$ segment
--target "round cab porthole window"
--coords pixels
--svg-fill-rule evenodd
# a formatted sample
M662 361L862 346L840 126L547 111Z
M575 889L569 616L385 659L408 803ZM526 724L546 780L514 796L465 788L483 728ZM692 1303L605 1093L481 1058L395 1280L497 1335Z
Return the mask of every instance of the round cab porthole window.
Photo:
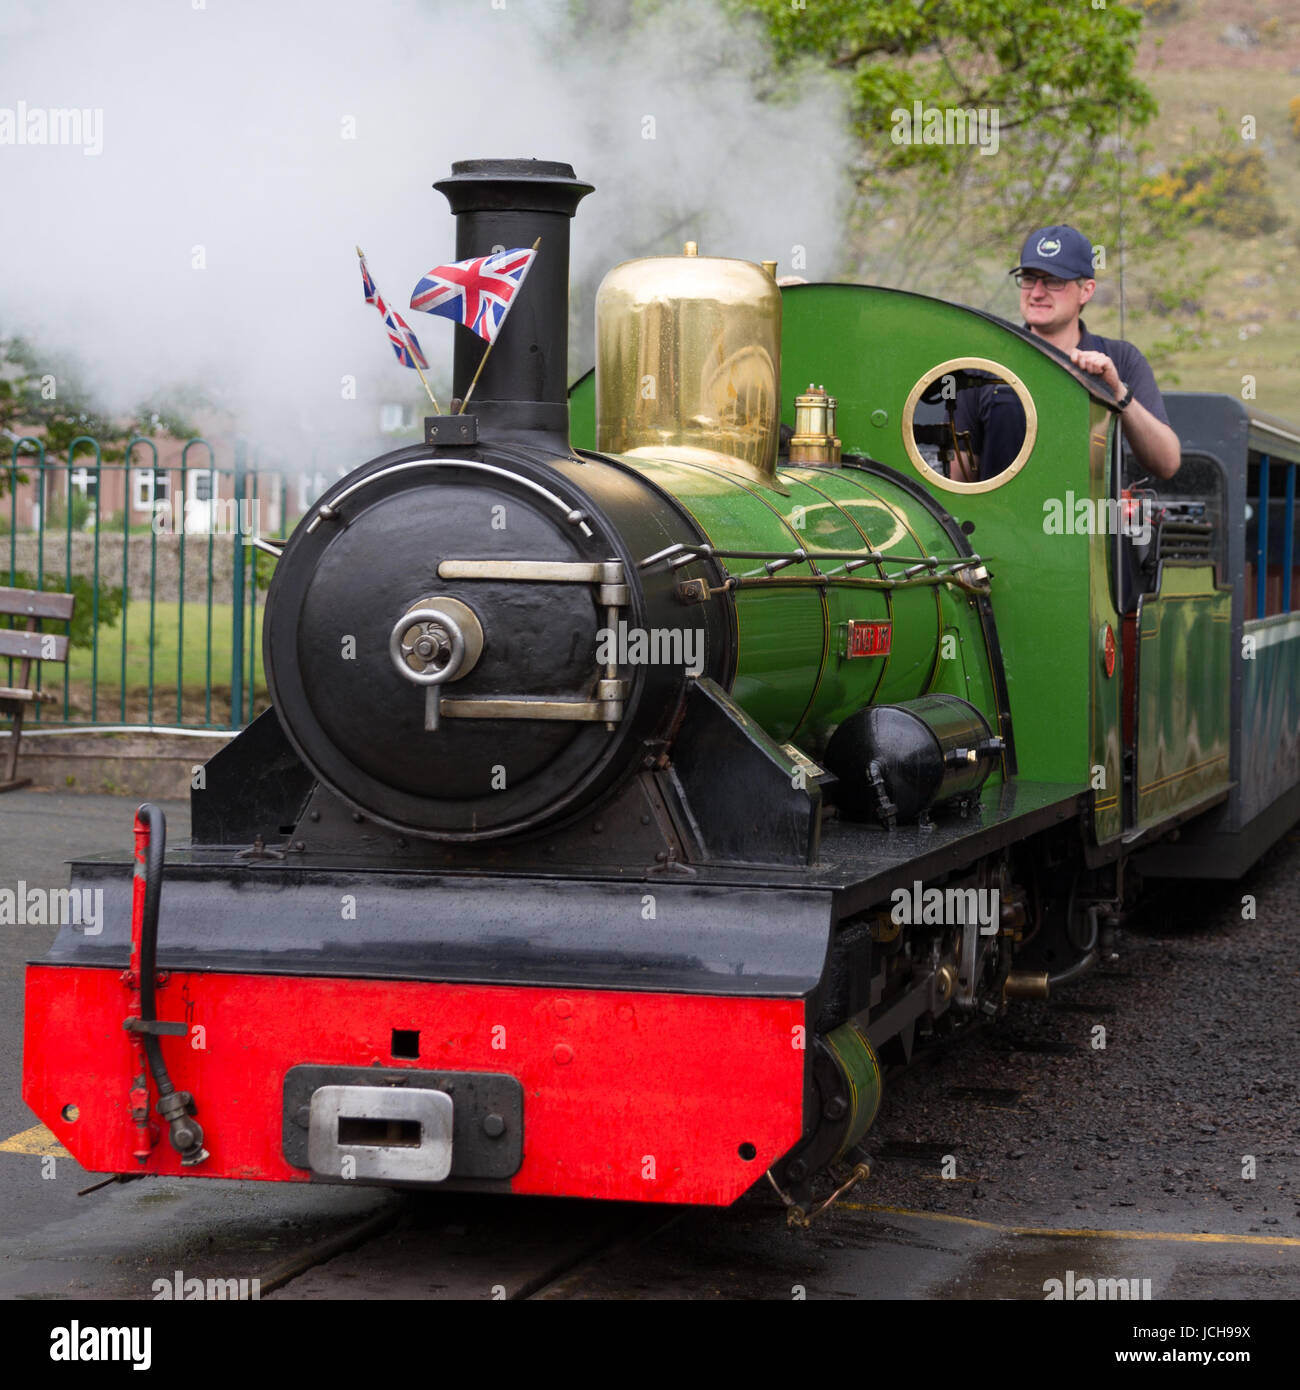
M962 492L988 491L1003 485L1021 469L1031 453L1037 434L1037 413L1027 388L1013 372L990 359L963 357L940 363L921 377L908 396L902 415L902 440L908 456L922 475L942 488Z

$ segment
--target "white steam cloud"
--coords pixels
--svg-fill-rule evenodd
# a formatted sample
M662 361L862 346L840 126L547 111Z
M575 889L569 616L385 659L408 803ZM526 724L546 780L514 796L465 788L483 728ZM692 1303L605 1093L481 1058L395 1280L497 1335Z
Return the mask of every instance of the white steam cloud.
M807 278L831 278L839 267L840 218L851 151L839 87L810 78L786 101L758 99L752 78L770 66L762 41L704 1L674 4L650 22L611 34L610 5L590 27L576 23L565 0L391 0L366 6L352 0L10 0L0 12L0 335L21 333L46 352L75 358L84 383L110 410L126 410L174 385L198 385L223 405L247 436L293 455L309 440L371 439L382 400L415 400L419 381L394 360L377 313L363 302L354 244L362 245L381 291L419 334L445 409L451 366L451 325L405 309L415 279L454 252L454 220L431 184L464 157L533 157L565 161L596 187L575 218L572 286L581 314L570 353L574 368L590 366L594 287L607 268L634 255L671 251L696 238L703 253L780 260L782 274L802 247ZM102 151L92 150L93 115L80 145L5 142L4 112L102 112ZM341 380L357 378L357 400L343 400Z

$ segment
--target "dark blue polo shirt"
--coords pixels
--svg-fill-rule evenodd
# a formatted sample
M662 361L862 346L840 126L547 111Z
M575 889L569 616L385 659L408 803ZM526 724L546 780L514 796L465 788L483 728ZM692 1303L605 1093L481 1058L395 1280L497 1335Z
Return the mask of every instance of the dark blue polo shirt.
M1023 408L1013 389L1005 383L960 391L957 397L955 425L958 432L969 431L972 451L980 458L980 480L984 481L1001 473L1014 461L1024 439L1025 423ZM1089 332L1081 318L1078 349L1101 352L1111 358L1122 382L1132 390L1133 397L1162 422L1168 424L1167 413L1150 364L1138 348L1126 340L1109 339Z
M1132 390L1134 399L1141 403L1149 412L1163 423L1169 424L1167 413L1152 368L1142 352L1129 341L1106 338L1089 332L1080 318L1080 340L1077 346L1080 350L1099 351L1111 358L1115 365L1121 381Z

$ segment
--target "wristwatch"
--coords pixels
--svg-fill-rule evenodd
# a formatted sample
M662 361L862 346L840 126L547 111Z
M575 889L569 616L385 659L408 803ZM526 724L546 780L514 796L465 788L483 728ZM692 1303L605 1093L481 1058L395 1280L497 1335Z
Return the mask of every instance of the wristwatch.
M1125 410L1133 400L1133 391L1130 385L1126 388L1126 392L1122 399L1117 402L1116 408L1121 412Z

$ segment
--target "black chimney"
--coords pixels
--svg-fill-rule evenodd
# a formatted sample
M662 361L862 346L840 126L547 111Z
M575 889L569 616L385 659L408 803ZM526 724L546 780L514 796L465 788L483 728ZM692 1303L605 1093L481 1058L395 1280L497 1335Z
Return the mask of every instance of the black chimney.
M594 187L577 179L569 164L523 159L454 162L451 176L433 185L446 196L457 221L456 260L465 260L501 249L529 247L540 237L539 251L508 314L467 409L495 432L550 434L567 452L569 439L567 338L570 222L579 203ZM463 400L488 343L471 329L456 325L453 393Z

